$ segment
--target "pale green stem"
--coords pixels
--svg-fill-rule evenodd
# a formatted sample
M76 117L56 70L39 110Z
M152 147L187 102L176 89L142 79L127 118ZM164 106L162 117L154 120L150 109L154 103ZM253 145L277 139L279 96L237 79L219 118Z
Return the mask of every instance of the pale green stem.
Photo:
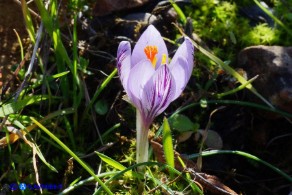
M148 160L148 150L149 146L148 137L148 132L149 128L144 125L146 124L144 124L139 110L137 108L136 113L136 129L137 133L136 144L136 163L140 163L147 162ZM143 171L144 169L145 168L141 166L137 168L139 171Z

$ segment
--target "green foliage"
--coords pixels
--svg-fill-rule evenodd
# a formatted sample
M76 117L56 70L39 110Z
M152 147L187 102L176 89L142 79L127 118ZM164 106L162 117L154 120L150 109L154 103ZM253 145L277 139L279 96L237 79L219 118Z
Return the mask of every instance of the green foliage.
M180 114L176 114L171 118L169 122L171 127L175 130L176 130L181 133L183 132L190 131L196 131L198 129L199 125L197 123L193 123L187 116Z
M108 109L108 104L106 100L102 99L100 100L99 100L95 103L94 108L97 114L98 113L100 115L105 115L107 113Z

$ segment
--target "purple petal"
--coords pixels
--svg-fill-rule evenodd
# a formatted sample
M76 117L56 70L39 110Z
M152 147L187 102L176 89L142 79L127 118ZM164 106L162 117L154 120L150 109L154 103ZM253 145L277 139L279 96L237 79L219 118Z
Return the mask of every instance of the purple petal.
M157 58L157 65L158 63L157 69L161 63L163 53L164 55L165 53L167 57L168 56L168 52L164 41L159 32L153 25L150 25L144 32L136 44L133 50L132 57L132 63L135 64L144 59L147 59L147 57L144 51L145 47L148 46L157 46L158 52L156 56Z
M155 72L155 71L151 63L147 60L142 60L144 61L141 61L137 64L130 70L128 82L126 87L126 91L128 95L130 100L137 108L141 109L142 105L141 104L141 99L143 90L145 85L151 78Z
M153 121L155 117L164 111L172 101L175 90L175 82L171 73L169 69L166 65L163 65L158 68L153 76L146 84L144 88L142 98L143 108L143 114L146 119L146 124L149 123L149 124Z
M189 70L188 64L185 58L179 58L176 60L176 64L172 67L171 67L172 69L170 70L174 78L176 85L176 89L174 94L173 99L174 100L179 97L182 92L186 86L190 77L190 76L189 72L192 70Z
M193 68L194 64L193 54L194 50L194 47L189 38L186 37L184 42L183 43L178 49L169 65L169 68L175 80L176 84L176 89L174 97L173 95L173 100L175 100L182 92L186 86L188 81L189 80L192 73Z
M193 69L194 61L193 52L194 54L194 47L191 41L188 37L185 37L185 39L183 43L180 46L176 52L169 66L170 66L170 70L171 69L173 65L174 67L178 58L184 58L188 61L187 62L188 67L186 67L190 70L189 73L190 76L192 72L190 71Z
M123 86L127 93L126 86L128 81L129 73L132 67L131 62L131 47L129 42L127 41L122 41L119 45L117 53L117 67L119 76L121 80Z

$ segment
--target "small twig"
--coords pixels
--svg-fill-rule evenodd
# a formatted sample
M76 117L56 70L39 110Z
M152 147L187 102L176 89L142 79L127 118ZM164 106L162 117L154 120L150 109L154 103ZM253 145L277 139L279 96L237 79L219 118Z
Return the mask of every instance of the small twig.
M95 153L98 152L100 153L105 151L113 146L116 142L110 142L108 143L107 143L103 145L99 148L93 152L86 155L80 157L81 159L90 157L97 154Z
M32 10L32 9L28 8L29 12L34 16L40 21L41 21L41 17L35 12ZM21 7L22 6L20 1L16 0L12 0L19 5Z
M101 143L101 145L104 145L101 134L100 133L97 123L95 119L96 119L96 117L95 113L91 107L91 113L92 113L91 115L94 126L98 135L99 139ZM84 80L82 80L82 81L84 88L85 98L87 106L88 105L90 104L90 97L87 86Z
M226 107L224 106L222 106L212 111L209 117L207 125L203 133L202 141L199 151L200 156L198 157L197 162L197 166L200 171L202 167L202 156L201 156L203 148L203 144L204 144L207 138L208 134L208 130L210 129L211 123L211 119L213 115L214 114L219 110L223 109L224 108Z
M32 70L35 62L37 50L38 50L39 45L41 38L41 37L43 30L43 23L41 23L37 33L36 40L33 51L30 63L28 69L25 74L24 79L20 86L16 92L15 99L16 102L21 92L27 83L27 81L32 73Z

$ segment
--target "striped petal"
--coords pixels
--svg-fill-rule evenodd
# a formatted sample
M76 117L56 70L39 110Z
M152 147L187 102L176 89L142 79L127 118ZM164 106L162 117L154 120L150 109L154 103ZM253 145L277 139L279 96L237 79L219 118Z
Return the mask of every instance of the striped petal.
M148 124L152 123L155 117L164 111L172 101L175 90L175 82L171 73L169 69L166 65L163 65L158 68L153 76L146 84L143 91L142 98L143 109L142 112L145 119L145 123Z
M119 77L121 81L123 86L127 93L127 88L126 88L129 76L130 71L132 67L131 62L131 47L129 42L127 41L122 41L119 45L117 53L117 66Z
M158 68L160 65L163 57L162 56L163 54L167 56L168 56L168 52L164 41L159 32L153 25L150 25L144 32L139 39L135 46L133 50L132 57L132 64L136 64L140 61L144 59L147 59L147 57L144 49L148 46L156 46L157 48L157 55L156 53L157 61L156 65L157 64L156 68Z
M145 60L141 61L137 64L130 70L128 82L126 86L126 91L128 95L130 100L137 108L141 109L143 105L141 105L141 101L142 93L146 84L148 80L150 80L153 75L155 72L154 68L148 60Z

